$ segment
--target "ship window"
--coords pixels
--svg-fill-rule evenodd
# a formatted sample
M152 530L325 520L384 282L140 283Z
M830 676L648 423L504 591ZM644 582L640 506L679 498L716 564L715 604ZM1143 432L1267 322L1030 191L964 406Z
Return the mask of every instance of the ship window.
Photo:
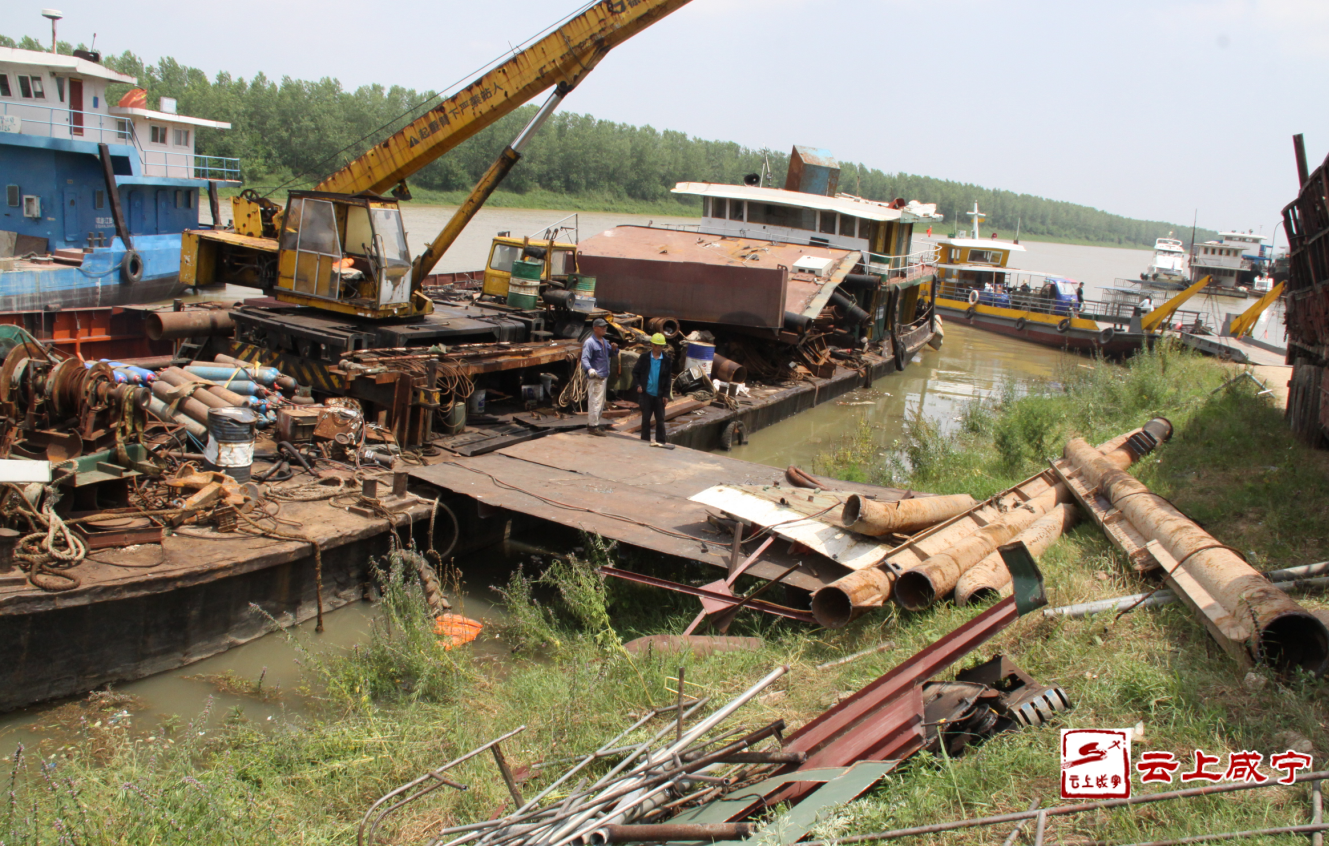
M94 193L94 209L103 209L105 205L105 190L96 190Z
M996 264L1000 263L1001 252L994 250L986 250L970 249L968 259L970 263L983 263Z
M518 256L519 250L518 246L503 244L495 244L493 248L489 268L496 271L511 273L512 266Z
M826 234L836 234L836 214L828 211L820 211L819 232Z
M729 203L729 219L740 221L744 220L744 202L740 200L731 200Z
M60 102L64 102L64 80L59 77L55 77L54 79L56 86L58 98Z
M173 129L173 142L175 146L189 146L189 130L179 129Z
M160 126L150 125L150 142L156 144L167 144L167 135L166 128Z
M20 186L11 184L7 186L7 205L13 207L19 207L21 200L21 195Z
M725 216L725 201L721 198L708 198L707 201L709 204L709 216L713 218L718 218L723 219Z
M9 80L7 74L0 73L0 96L8 97L12 96Z
M29 77L20 74L17 78L19 83L20 93L23 98L28 99L32 99L33 96L31 83Z
M846 237L857 237L856 229L857 225L857 218L847 215L840 215L840 235Z

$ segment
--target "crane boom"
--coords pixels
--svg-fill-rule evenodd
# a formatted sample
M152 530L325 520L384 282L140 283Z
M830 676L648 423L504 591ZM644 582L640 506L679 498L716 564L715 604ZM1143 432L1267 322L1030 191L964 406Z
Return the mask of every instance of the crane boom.
M381 194L549 88L562 84L569 90L611 49L686 4L690 0L600 0L559 27L483 75L318 184L317 191L350 194L369 192Z

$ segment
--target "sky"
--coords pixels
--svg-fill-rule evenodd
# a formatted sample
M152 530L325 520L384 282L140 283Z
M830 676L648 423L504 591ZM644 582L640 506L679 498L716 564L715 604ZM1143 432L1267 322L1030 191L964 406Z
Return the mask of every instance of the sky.
M564 110L785 152L796 143L827 148L841 160L1084 204L1127 216L1189 224L1196 213L1201 227L1273 232L1298 186L1290 136L1304 132L1311 169L1329 153L1329 111L1324 83L1329 77L1329 0L945 0L695 0L611 52L564 103ZM150 61L165 54L212 74L338 78L347 89L374 83L446 91L579 7L540 0L382 0L368 5L347 0L227 0L226 4L175 0L61 0L60 40L90 42L107 51L131 50ZM8 0L0 33L51 38L40 4Z

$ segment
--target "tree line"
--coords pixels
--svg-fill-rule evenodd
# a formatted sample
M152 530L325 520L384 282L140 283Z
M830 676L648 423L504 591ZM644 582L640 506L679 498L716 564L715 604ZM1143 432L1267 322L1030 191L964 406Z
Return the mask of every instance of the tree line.
M246 185L263 192L312 185L435 104L438 92L369 84L348 92L336 78L273 80L260 73L248 80L222 72L213 77L166 56L151 65L130 51L103 57L106 67L136 77L154 109L162 96L175 97L181 113L232 123L232 130L197 129L196 143L199 154L241 158ZM691 137L683 132L623 124L565 111L555 115L532 141L502 188L520 195L534 190L566 195L572 206L578 197L619 197L660 204L678 203L680 214L698 214L698 200L669 193L679 181L737 183L750 173L770 174L767 184L782 188L789 153ZM842 163L840 189L872 200L913 199L936 204L950 230L968 225L966 213L977 201L986 216L985 227L1012 236L1016 233L1129 246L1152 246L1156 238L1173 231L1186 241L1190 226L1128 218L1077 204L906 173L888 173L861 163ZM468 191L535 112L536 105L519 108L412 176L409 185L436 191ZM0 45L33 50L48 49L29 35L16 42L0 34ZM108 89L108 100L115 103L130 86L116 85ZM1199 241L1217 236L1212 230L1198 230ZM69 54L74 46L61 41L57 51Z

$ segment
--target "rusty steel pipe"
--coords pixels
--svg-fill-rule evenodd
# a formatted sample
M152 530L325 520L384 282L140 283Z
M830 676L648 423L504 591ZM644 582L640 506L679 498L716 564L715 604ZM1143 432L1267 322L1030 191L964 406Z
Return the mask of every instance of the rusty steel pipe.
M149 312L146 322L146 333L151 340L175 340L189 338L232 335L234 331L234 324L228 311L217 309L202 310L170 311Z
M905 609L915 611L925 608L952 591L961 575L1021 533L1062 501L1069 500L1071 496L1068 487L1059 484L1006 513L964 538L958 543L931 556L915 567L900 574L896 580L893 593L895 600Z
M743 365L717 354L713 357L712 373L713 377L725 382L746 383L747 379L747 370Z
M913 498L883 503L853 493L846 501L841 512L841 522L848 530L875 537L893 533L911 534L964 513L977 504L971 495L965 494Z
M1011 593L1011 576L998 552L993 552L959 577L954 590L954 600L957 605L965 605L972 601L997 596L1005 596ZM1039 557L1065 532L1074 526L1079 517L1079 510L1075 503L1063 503L1050 510L1017 536L1016 540L1023 542L1035 558Z
M670 317L658 317L647 320L647 328L648 334L660 333L664 335L668 340L672 340L680 334L681 330L680 322L676 318Z
M232 407L232 404L204 389L197 389L191 396L195 399L212 408ZM189 387L195 383L176 374L164 371L159 374L158 382L163 382L176 388Z
M665 823L661 824L610 825L597 830L589 840L594 844L685 841L690 842L704 841L709 842L728 840L746 839L756 832L758 825L746 823L721 823L699 824Z
M165 379L174 384L198 383L204 385L207 392L225 401L229 407L246 407L246 399L241 395L204 378L191 374L179 367L172 367L159 373L159 378Z
M1163 498L1152 493L1147 486L1117 467L1097 449L1078 437L1068 443L1063 454L1125 517L1146 540L1155 540L1236 620L1254 622L1258 642L1236 644L1255 664L1266 658L1277 671L1286 672L1296 666L1317 673L1329 655L1329 628L1266 578Z
M209 407L193 397L185 397L175 406L176 410L206 427ZM175 400L178 388L160 379L152 384L152 393L168 406Z
M896 576L886 567L875 566L853 572L813 593L811 609L817 623L827 628L841 628L862 614L881 605L890 597ZM952 545L973 532L975 528L966 521L958 521L930 535L936 542Z

